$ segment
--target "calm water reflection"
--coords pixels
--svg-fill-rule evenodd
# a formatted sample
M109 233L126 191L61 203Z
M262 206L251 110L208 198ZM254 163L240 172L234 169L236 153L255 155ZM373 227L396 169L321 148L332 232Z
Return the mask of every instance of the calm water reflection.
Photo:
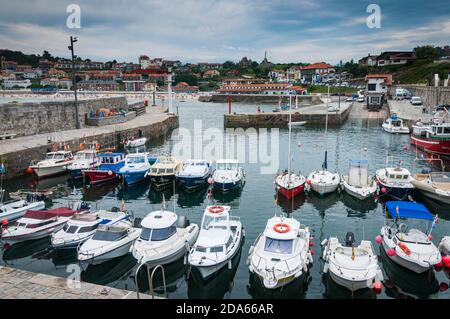
M59 185L61 195L47 205L65 205L65 198L77 198L89 201L96 209L107 209L125 202L126 209L133 211L135 216L141 218L151 211L159 209L164 198L168 208L188 217L191 222L200 223L204 208L211 203L223 203L231 206L233 215L240 216L245 228L246 238L240 252L233 261L231 269L225 268L209 281L203 282L196 272L188 270L183 259L165 267L168 294L170 298L379 298L450 298L450 294L444 287L449 284L448 271L432 271L422 276L413 274L380 256L386 281L381 294L377 295L369 288L352 294L336 284L322 273L321 251L320 242L331 235L343 239L348 230L354 232L358 243L362 239L373 240L383 224L384 216L381 204L383 198L361 202L343 193L335 193L325 197L321 197L311 194L300 196L292 202L275 196L273 180L274 174L261 175L258 164L243 163L246 174L246 184L242 191L224 195L216 193L209 197L206 188L192 193L187 193L169 188L159 193L151 189L148 182L125 188L115 182L92 188L79 182L74 184L65 176L39 181L29 176L6 182L6 191L14 191L20 188L47 188ZM349 159L368 158L371 175L379 168L384 167L387 155L392 156L413 172L418 172L423 168L431 165L436 168L438 163L414 160L425 156L409 146L409 136L398 136L381 133L379 121L363 122L354 119L339 129L330 128L326 137L322 127L307 127L293 131L293 145L302 144L294 150L294 169L305 174L320 167L326 144L329 152L329 168L347 174ZM250 275L246 262L249 248L266 225L267 219L280 212L289 213L305 225L309 226L314 237L314 262L309 272L290 285L276 291L266 291L258 279ZM1 262L18 268L60 276L67 276L66 265L76 262L76 253L72 251L56 252L51 249L49 238L37 241L15 245L3 251ZM134 290L135 260L129 255L95 266L90 266L83 270L82 279L86 281ZM193 120L200 117L203 121L203 129L210 127L223 128L223 113L227 112L227 104L188 102L179 105L180 126L193 130ZM434 213L439 213L440 221L433 234L436 245L443 236L450 234L450 213L448 209L416 194L412 194L414 199L423 203ZM167 154L176 141L157 140L147 146L152 155ZM287 167L287 130L280 130L280 169ZM147 291L149 287L146 271L141 271L137 276L140 291ZM161 272L157 271L154 278L154 286L157 293L163 293ZM257 108L253 105L236 105L232 107L236 112L253 111ZM273 106L262 106L264 111L270 112ZM248 149L254 152L254 145L249 145ZM75 186L77 192L69 195Z

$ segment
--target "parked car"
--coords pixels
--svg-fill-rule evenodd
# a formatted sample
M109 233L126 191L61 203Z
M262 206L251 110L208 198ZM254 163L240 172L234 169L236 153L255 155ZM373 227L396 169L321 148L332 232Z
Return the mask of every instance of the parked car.
M418 106L422 105L422 101L420 97L416 96L412 96L414 97L411 97L410 103L413 105L420 105Z
M446 110L450 111L450 104L442 104L437 106L436 105L435 111L442 111Z
M361 103L365 102L365 96L363 95L359 95L357 101Z

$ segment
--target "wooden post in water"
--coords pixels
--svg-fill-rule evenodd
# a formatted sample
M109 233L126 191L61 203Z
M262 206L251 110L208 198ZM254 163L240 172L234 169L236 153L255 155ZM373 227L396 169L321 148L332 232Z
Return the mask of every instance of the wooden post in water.
M229 114L233 113L232 112L232 100L231 96L228 96L229 111Z

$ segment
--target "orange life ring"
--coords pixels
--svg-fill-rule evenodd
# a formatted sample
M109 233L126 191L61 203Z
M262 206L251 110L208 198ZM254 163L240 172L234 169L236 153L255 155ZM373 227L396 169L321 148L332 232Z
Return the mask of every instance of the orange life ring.
M96 149L97 151L100 150L100 145L98 142L96 145Z
M398 243L398 245L403 252L407 255L409 256L411 253L410 249L403 243L399 242L401 243Z
M287 224L281 223L277 223L279 224L274 225L273 229L275 229L273 230L279 233L286 233L290 231L290 226Z
M216 206L212 206L209 208L209 212L212 213L220 213L224 211L224 207L219 205L214 205Z

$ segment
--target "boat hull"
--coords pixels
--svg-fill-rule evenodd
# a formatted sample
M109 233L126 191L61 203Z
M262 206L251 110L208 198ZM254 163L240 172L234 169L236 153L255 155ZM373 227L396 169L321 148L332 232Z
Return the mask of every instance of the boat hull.
M145 180L147 170L143 170L145 171L141 171L125 172L120 174L121 177L126 185L131 185L142 181Z
M0 220L6 219L9 222L14 221L24 216L25 213L29 210L41 210L45 208L45 203L43 202L37 202L23 207L19 209L7 210L6 211L6 212L0 214Z
M84 173L88 178L91 184L93 185L107 182L118 178L117 174L111 171L93 170L91 171L84 171Z
M208 178L210 177L210 173L209 175L194 177L183 177L177 176L176 179L180 186L182 186L185 190L190 191L191 191L195 190L204 186L208 183Z
M68 173L67 172L67 165L70 165L68 164L64 164L66 165L56 166L47 167L37 166L32 166L32 168L34 172L37 176L39 178L43 178L47 177L60 175Z
M420 274L425 272L431 269L431 265L426 267L420 265L416 263L412 262L400 257L396 254L392 256L387 255L387 251L389 248L383 239L382 245L382 249L383 248L386 255L389 258L394 262L399 265L416 273Z
M130 241L112 250L92 257L88 259L78 260L84 263L95 265L97 265L109 260L119 257L123 256L129 253L132 245L134 241Z
M241 180L234 182L227 183L223 183L217 182L215 181L213 185L214 189L215 190L220 191L224 193L234 191L232 190L237 190L241 188L242 188L244 183L242 179Z
M381 183L380 186L386 188L386 193L383 194L386 196L388 196L396 200L403 200L407 198L410 193L412 189L411 188L391 187Z
M340 184L330 185L316 184L311 182L311 189L317 193L322 196L328 194L332 193L336 191L339 185Z
M287 189L287 188L277 185L278 192L286 198L288 199L292 199L293 197L297 196L303 192L304 190L304 184L303 184L293 188Z
M175 180L175 175L149 175L152 187L159 189L160 189L173 185L173 183Z
M32 233L30 233L19 235L6 236L2 236L3 241L8 243L13 244L21 242L33 240L40 239L51 236L54 233L58 231L63 228L63 227L68 220L69 219L66 219L59 221L58 224L48 227Z
M358 189L348 184L344 176L341 178L342 182L342 187L347 194L360 200L365 200L369 198L374 195L377 189L376 184L373 185L375 186L369 186L361 188L362 189L366 190L366 192L359 192L357 191Z
M351 291L356 291L362 289L370 288L373 284L374 278L369 279L365 280L355 281L347 280L334 273L333 271L329 271L329 274L332 280L337 284L346 288Z
M419 148L424 150L424 151L432 153L436 153L446 155L450 155L450 140L440 140L426 139L418 137L419 136L412 135L411 138L411 143Z

